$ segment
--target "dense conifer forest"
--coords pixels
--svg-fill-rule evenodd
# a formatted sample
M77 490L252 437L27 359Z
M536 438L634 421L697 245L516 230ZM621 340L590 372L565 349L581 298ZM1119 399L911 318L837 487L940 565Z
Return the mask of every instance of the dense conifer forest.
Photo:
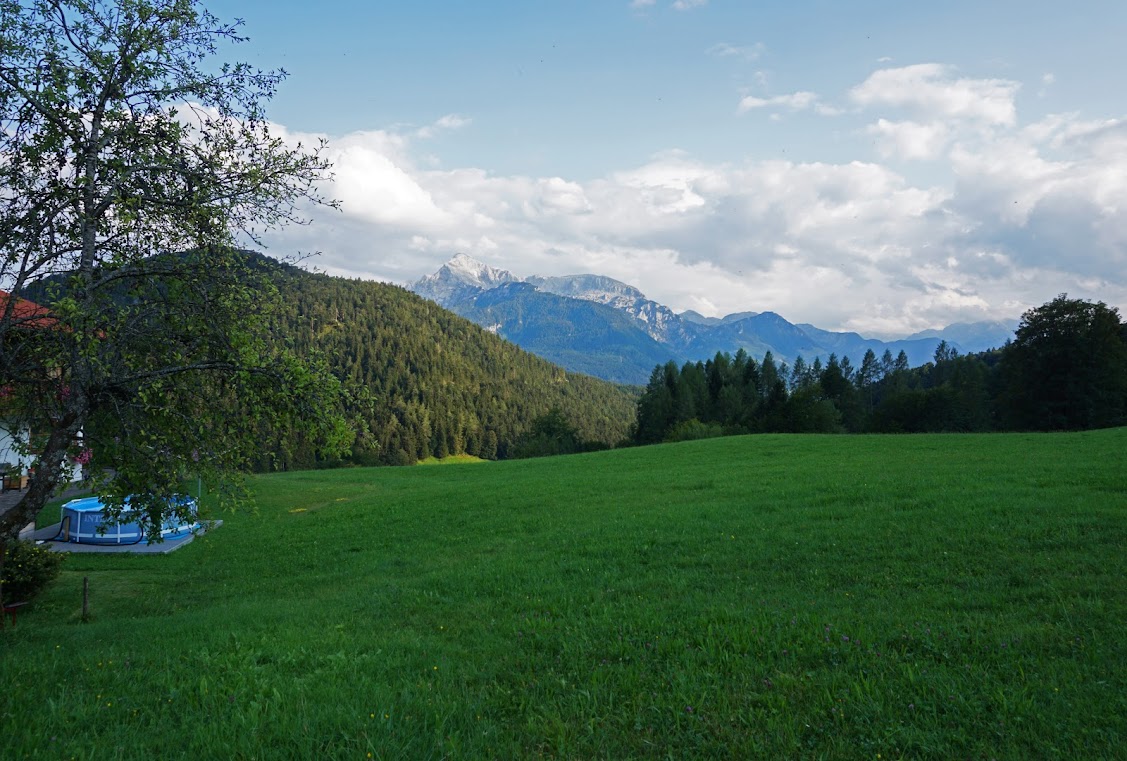
M290 267L279 267L275 276L284 302L275 334L303 354L320 354L353 393L352 412L361 429L349 461L360 464L409 464L421 459L464 453L489 459L508 457L537 420L553 414L562 417L588 447L615 445L629 437L638 390L565 371L497 337L462 318L397 286L314 274ZM323 463L301 441L276 433L261 468L309 467Z
M641 444L732 434L763 432L961 432L1007 430L1078 430L1127 424L1127 325L1120 322L1118 311L1102 303L1071 300L1064 295L1024 315L1014 341L992 352L963 356L943 342L930 363L911 369L905 355L866 353L859 364L831 355L826 363L796 358L792 366L776 362L769 352L760 362L741 351L734 356L719 354L706 362L686 363L680 367L672 362L656 367L639 402L634 441Z

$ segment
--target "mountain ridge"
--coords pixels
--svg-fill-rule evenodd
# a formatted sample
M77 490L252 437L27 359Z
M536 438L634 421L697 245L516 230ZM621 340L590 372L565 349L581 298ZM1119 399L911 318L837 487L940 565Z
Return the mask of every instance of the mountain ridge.
M895 356L903 351L912 367L930 362L942 340L962 353L974 353L1001 346L1017 326L1017 320L954 324L941 330L922 331L903 338L888 340L865 337L857 333L827 331L807 323L793 324L775 312L742 311L719 317L706 317L690 309L678 314L667 306L646 298L639 288L601 274L517 277L507 270L497 269L460 252L433 274L425 276L408 289L542 356L567 368L617 382L644 384L657 363L705 360L720 352L735 353L742 350L759 360L769 351L777 361L792 363L799 355L808 362L834 354L859 364L868 349L880 356L887 350ZM476 297L493 291L486 310ZM543 321L552 328L535 329L536 321ZM625 323L613 313L631 318ZM506 288L520 283L524 288ZM502 304L509 297L514 304Z

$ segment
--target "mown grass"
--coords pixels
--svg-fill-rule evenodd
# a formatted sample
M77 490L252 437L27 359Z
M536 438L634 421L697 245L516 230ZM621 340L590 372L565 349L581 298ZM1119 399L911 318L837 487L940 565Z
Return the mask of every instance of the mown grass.
M1074 434L881 437L756 436L460 468L363 469L282 474L258 479L259 512L225 516L224 527L170 556L73 556L58 584L2 638L0 706L5 757L118 758L899 758L1116 758L1127 748L1127 429ZM82 576L91 579L93 620L80 622Z
M487 460L468 454L459 454L457 455L452 455L442 458L432 456L419 461L417 465L453 465L483 463Z

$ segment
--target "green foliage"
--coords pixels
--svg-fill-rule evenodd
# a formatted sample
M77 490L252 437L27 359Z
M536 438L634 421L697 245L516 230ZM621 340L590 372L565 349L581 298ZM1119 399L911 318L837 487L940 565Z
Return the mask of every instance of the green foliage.
M1127 428L1083 433L913 436L747 436L470 467L351 469L278 474L253 479L260 510L230 515L224 526L166 557L76 555L16 627L0 631L5 755L14 758L368 758L780 758L1120 758L1127 729L1127 652L1121 630L1127 617L1127 527L1120 498L1127 488ZM83 576L90 577L91 623L78 626Z
M575 453L581 451L583 447L577 430L566 418L560 408L553 408L544 415L535 419L527 433L518 440L512 451L512 457L519 458L540 457Z
M788 372L776 365L770 352L760 364L741 351L733 357L720 353L706 362L687 363L679 369L672 361L656 368L638 404L634 441L641 444L676 440L699 433L721 431L729 435L748 432L836 432L842 430L842 417L848 413L850 420L860 415L857 394L836 356L823 368L819 361L808 367L800 356L796 361L794 370ZM788 378L792 379L793 391L788 392Z
M694 418L689 420L680 422L673 427L666 436L665 442L676 442L714 438L725 435L724 429L716 423L705 424Z
M1121 425L1127 422L1127 344L1118 311L1103 303L1069 299L1063 294L1052 301L1023 315L1015 338L1002 352L1005 414L1008 424L1014 428L1047 430L1095 428Z
M29 541L12 541L7 544L6 555L0 575L0 598L7 603L31 601L52 582L58 577L62 567L64 555Z
M224 24L193 0L121 0L106 2L0 0L0 280L13 296L0 301L0 373L6 392L5 423L13 430L34 430L39 436L33 453L34 478L19 504L0 518L0 545L34 516L68 474L68 459L90 449L99 492L118 508L131 493L152 529L179 480L189 471L228 484L227 495L240 497L238 474L257 450L262 429L292 430L310 448L339 453L348 428L338 412L336 381L314 362L298 362L285 348L268 342L264 333L277 292L232 246L237 239L258 240L262 232L299 220L298 205L333 203L319 195L318 184L327 166L318 149L292 144L273 134L263 108L285 74L213 59L221 46L242 41L237 22ZM27 296L50 308L28 319Z
M833 400L824 397L818 385L800 388L789 395L780 414L776 419L780 424L778 429L790 433L838 433L843 431L842 415Z
M1060 298L1026 314L1015 341L998 351L966 356L941 341L932 362L912 370L903 351L894 359L888 350L880 360L869 350L855 373L848 358L831 355L824 366L817 358L811 365L799 356L789 373L778 367L769 353L760 365L745 356L719 355L705 363L657 366L638 404L634 441L640 444L661 442L686 421L695 419L730 432L968 432L1020 429L1080 429L1120 425L1127 421L1127 325L1120 323L1117 311L1104 305Z
M502 340L466 320L399 287L368 281L350 280L309 273L290 267L276 267L275 279L284 305L274 323L275 338L301 355L318 353L352 394L351 416L360 420L361 431L353 445L353 463L409 464L433 456L467 454L488 459L511 457L518 441L529 434L536 420L556 409L574 429L578 441L612 445L625 438L632 422L635 390L565 371ZM302 468L316 465L318 454L299 437L280 430L263 437L265 445L256 465L260 470Z

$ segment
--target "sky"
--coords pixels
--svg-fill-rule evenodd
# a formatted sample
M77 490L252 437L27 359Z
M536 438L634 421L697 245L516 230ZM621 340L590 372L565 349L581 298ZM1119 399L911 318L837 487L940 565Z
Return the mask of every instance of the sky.
M269 234L267 254L318 253L309 266L330 274L410 284L460 252L520 276L597 273L625 281L670 308L717 316L738 311L775 311L792 321L887 338L958 322L1014 318L1062 293L1127 309L1127 44L1127 4L1121 0L947 2L683 0L530 0L490 2L336 2L220 0L204 4L221 19L242 18L249 41L221 54L290 73L267 110L279 133L308 145L325 136L334 170L323 191L342 202L340 211L309 209L309 224Z

